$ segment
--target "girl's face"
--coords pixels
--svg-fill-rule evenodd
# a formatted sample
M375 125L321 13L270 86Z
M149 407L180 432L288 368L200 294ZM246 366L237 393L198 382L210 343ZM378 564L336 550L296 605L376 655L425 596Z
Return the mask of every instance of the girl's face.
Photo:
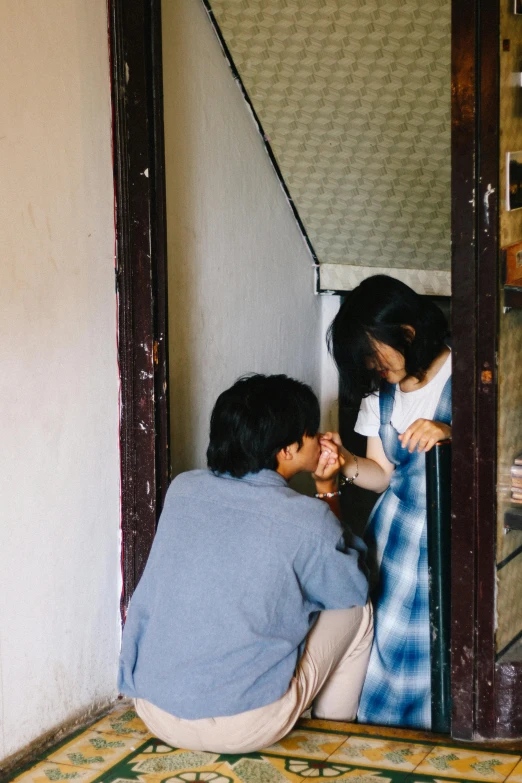
M408 377L405 367L405 357L397 350L384 343L375 340L372 341L375 352L374 356L368 360L368 369L377 370L381 377L392 384L400 383Z

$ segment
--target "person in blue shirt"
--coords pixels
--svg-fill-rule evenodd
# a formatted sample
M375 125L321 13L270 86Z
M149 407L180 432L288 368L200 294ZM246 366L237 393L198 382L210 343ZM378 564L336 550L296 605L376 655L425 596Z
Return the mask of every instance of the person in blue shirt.
M342 462L331 439L319 435L319 403L307 385L283 375L243 377L219 396L211 416L208 469L182 473L171 482L147 565L129 606L124 632L119 674L119 690L134 699L137 712L153 734L171 746L224 753L243 753L262 749L281 739L311 705L317 718L348 721L355 718L372 643L373 621L364 566L365 545L357 537L343 533L337 515L336 477ZM311 471L316 482L316 498L301 495L289 487L288 480L301 471Z

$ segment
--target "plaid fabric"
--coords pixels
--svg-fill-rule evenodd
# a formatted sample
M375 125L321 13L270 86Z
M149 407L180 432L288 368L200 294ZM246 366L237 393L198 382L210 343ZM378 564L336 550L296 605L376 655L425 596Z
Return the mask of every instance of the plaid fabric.
M377 586L372 596L375 610L375 635L368 670L361 697L358 720L364 723L431 728L431 684L429 606L427 553L425 455L402 449L397 432L390 423L396 387L385 382L380 391L380 436L388 460L396 465L389 487L376 504L369 519L365 539L376 563L378 574ZM449 424L451 420L451 377L442 391L434 419Z

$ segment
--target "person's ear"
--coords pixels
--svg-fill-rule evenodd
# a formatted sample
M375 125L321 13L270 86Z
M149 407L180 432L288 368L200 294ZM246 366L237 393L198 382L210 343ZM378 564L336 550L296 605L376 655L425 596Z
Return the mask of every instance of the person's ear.
M283 448L277 453L276 457L279 463L290 461L294 458L294 455L298 448L298 443L294 443L287 446Z
M404 324L401 327L405 335L408 342L412 343L415 337L416 332L414 327L410 325Z

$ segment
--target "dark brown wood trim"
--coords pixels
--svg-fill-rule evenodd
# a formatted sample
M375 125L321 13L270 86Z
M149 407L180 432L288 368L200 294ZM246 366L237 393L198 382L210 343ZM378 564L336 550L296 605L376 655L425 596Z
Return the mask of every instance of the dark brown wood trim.
M498 214L499 192L499 46L500 11L498 0L479 0L479 78L478 171L477 194L478 198L477 265L477 322L476 425L477 429L476 558L476 639L475 736L490 738L495 737L496 712L495 695L496 537L497 519L496 485L497 451L497 372L496 361L498 328L499 268L499 235Z
M145 565L155 532L157 520L168 481L168 415L166 351L166 302L165 197L163 173L161 61L160 0L109 0L110 40L112 75L113 124L117 246L116 273L119 310L119 355L121 386L121 493L123 549L122 555L123 575L122 610L123 614Z
M499 277L498 252L498 232L499 42L499 0L463 0L453 4L452 35L452 229L453 250L452 265L454 371L453 380L454 408L453 434L452 633L452 688L453 710L452 735L459 740L495 736L495 630L496 450L497 446L496 429L497 378L496 363Z
M452 491L452 652L451 660L452 700L452 736L458 739L470 739L473 735L474 716L475 566L475 522L474 499L476 495L476 427L475 410L476 346L476 204L474 191L476 178L476 45L477 15L476 0L461 0L452 3L452 183L452 286L453 414ZM465 312L466 318L455 317Z
M496 738L514 739L522 737L522 662L498 662L496 669L495 683L496 699L496 727L495 734Z
M156 433L156 516L159 517L170 481L170 409L168 392L169 378L168 353L168 293L166 196L163 91L161 0L155 0L150 3L151 11L151 50L152 70L150 118L152 125L153 158L151 200L151 214L152 228L151 237L154 303L155 365Z

